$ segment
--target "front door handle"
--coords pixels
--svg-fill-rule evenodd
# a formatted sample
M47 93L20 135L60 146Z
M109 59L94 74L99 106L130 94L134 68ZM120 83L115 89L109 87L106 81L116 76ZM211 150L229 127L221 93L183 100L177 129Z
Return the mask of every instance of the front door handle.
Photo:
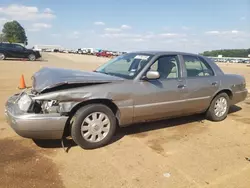
M187 86L183 84L181 84L177 86L178 88L183 89Z
M218 84L218 82L216 81L214 82L212 82L211 85L213 86L217 86Z

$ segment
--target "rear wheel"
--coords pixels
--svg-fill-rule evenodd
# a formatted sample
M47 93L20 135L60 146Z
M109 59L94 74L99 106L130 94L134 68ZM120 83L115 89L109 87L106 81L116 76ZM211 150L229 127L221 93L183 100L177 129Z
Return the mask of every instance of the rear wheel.
M101 147L109 143L109 142L112 138L115 132L116 128L116 119L114 114L111 109L104 105L100 104L93 104L82 107L76 113L74 117L74 121L71 128L71 135L73 139L78 145L84 149L93 149Z
M29 60L31 61L35 61L36 60L36 56L34 54L30 54L28 57Z
M5 59L5 55L2 53L0 53L0 60L4 60Z
M230 105L230 101L229 96L225 93L220 93L215 97L211 103L209 108L206 113L207 120L208 119L214 121L220 121L224 120L227 116L229 109Z

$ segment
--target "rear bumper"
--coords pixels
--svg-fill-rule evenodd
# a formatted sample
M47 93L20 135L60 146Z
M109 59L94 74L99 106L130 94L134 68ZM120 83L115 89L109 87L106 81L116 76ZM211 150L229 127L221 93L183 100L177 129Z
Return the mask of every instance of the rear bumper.
M235 104L241 102L245 100L248 94L248 90L246 89L242 90L244 91L236 91L233 95L232 105L233 104Z
M43 114L25 113L20 110L18 106L15 102L17 96L11 96L6 103L5 108L5 115L8 123L17 134L21 136L26 138L39 139L58 139L62 138L64 130L68 117L64 116L60 116L60 114Z

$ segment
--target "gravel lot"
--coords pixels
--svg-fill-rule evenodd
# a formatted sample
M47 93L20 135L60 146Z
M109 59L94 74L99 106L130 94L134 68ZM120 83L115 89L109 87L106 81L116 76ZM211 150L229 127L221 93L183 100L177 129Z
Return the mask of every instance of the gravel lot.
M106 187L111 188L128 187L165 188L169 187L180 188L186 187L190 188L207 187L250 188L250 162L244 158L250 157L250 98L232 108L228 117L225 121L216 123L204 120L202 116L194 116L152 123L142 124L120 129L117 134L112 144L99 149L86 151L73 144L68 153L63 152L59 141L48 141L40 143L35 143L31 140L22 138L14 133L4 120L4 104L8 97L16 92L21 74L24 74L27 85L31 85L30 78L33 73L44 66L49 66L88 70L92 70L109 59L71 54L48 54L43 54L44 60L35 62L6 60L0 62L0 171L0 187L7 188L49 187L92 188ZM247 87L250 88L250 68L245 65L233 64L219 64L226 73L236 73L244 75L247 80Z

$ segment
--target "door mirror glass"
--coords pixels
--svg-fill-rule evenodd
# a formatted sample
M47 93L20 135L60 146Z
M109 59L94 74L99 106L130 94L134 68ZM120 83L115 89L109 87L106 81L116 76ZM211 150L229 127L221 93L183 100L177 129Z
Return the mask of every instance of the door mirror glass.
M150 80L155 79L159 79L160 77L160 75L158 71L153 71L151 70L146 73L146 78Z

